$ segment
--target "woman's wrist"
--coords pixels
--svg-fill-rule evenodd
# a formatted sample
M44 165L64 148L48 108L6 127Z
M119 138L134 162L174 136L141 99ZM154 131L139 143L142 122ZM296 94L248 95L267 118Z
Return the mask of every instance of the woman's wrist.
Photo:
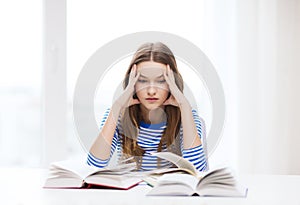
M185 99L180 102L178 102L179 106L180 109L184 111L190 111L191 110L191 106L189 102Z
M112 107L112 111L118 115L119 115L119 114L122 110L123 109L123 105L122 104L117 101L119 100L117 100L113 103Z

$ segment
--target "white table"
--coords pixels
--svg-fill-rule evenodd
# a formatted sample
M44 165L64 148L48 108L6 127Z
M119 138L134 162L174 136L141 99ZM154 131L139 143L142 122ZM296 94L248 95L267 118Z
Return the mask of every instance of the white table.
M144 195L152 188L144 184L137 186L127 191L103 189L43 189L42 187L47 174L47 170L37 169L13 168L0 168L0 200L1 204L15 204L22 205L27 204L31 205L36 204L50 204L61 205L70 204L74 205L81 204L87 204L91 205L96 204L107 204L111 205L115 204L130 205L141 204L161 205L175 204L181 205L185 204L190 205L195 204L199 205L204 204L219 204L223 205L248 204L253 204L272 205L270 204L290 205L295 204L300 205L300 176L282 175L251 175L239 176L239 181L248 187L248 194L247 198L233 198L211 197L152 197Z

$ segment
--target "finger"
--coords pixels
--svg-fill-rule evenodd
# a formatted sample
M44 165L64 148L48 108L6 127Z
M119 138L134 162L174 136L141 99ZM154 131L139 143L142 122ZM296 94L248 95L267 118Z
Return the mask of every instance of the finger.
M136 80L139 78L140 74L140 72L137 72L135 79Z
M168 74L167 76L168 69L168 67L164 72L163 74L165 79L169 85L170 82Z
M168 63L167 68L167 76L171 77L170 76L170 67Z
M137 74L137 67L135 63L133 66L134 74L133 72L134 76L135 78Z
M173 71L168 64L169 73L169 77L172 77Z
M168 64L167 66L167 70L168 70L167 74L170 80L172 80L172 70Z
M131 83L134 87L137 82L140 75L140 72L138 72L136 76L131 80Z
M171 69L169 65L167 66L168 68L168 75L171 80L174 81L175 79L173 70Z
M165 72L164 71L164 76L167 83L169 87L169 89L173 89L171 88L175 86L174 85L175 81L171 78L169 65L167 65L167 68ZM169 71L169 76L168 74Z
M134 64L131 69L130 74L130 79L133 79L136 75L136 64Z

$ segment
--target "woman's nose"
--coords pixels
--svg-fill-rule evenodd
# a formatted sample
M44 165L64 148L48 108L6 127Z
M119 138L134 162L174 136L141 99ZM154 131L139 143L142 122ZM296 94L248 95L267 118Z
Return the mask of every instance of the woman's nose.
M156 94L157 90L158 89L154 86L156 85L150 84L147 89L147 93L150 95L152 95Z

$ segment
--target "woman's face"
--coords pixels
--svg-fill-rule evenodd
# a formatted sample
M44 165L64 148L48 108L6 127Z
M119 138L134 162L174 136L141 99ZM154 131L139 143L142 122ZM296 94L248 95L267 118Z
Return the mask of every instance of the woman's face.
M167 68L168 67L164 64L159 63L151 61L148 61L140 63L137 66L137 71L141 73L135 85L135 88L136 94L138 98L142 105L144 105L146 109L151 110L155 109L159 107L164 103L167 98L169 94L169 87L164 77L164 72Z

